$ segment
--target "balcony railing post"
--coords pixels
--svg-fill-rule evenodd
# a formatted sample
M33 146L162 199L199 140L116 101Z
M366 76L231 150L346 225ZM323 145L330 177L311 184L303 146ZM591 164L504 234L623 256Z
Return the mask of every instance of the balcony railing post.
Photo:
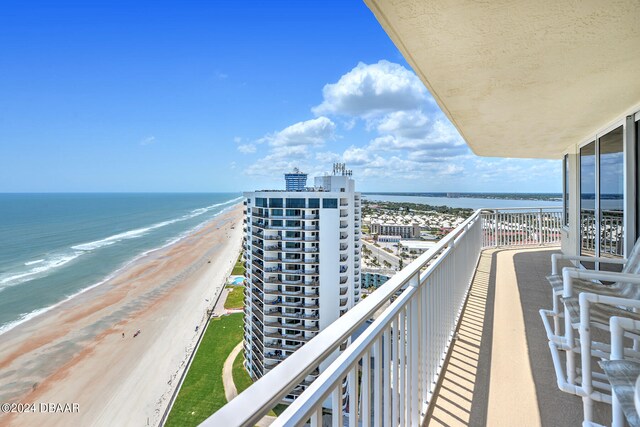
M538 211L538 243L541 244L546 243L543 241L542 228L543 230L542 223L542 209L541 207Z
M494 225L495 229L494 231L495 241L495 245L493 246L498 247L499 245L499 237L500 237L498 221L498 211L496 210L494 214Z
M420 327L418 319L418 298L414 297L411 301L410 306L411 313L410 320L410 343L411 357L409 358L410 366L409 376L410 384L410 404L409 408L410 414L410 421L411 425L419 425L420 410L418 390L420 378L419 375L419 362L418 358L419 340L419 331Z

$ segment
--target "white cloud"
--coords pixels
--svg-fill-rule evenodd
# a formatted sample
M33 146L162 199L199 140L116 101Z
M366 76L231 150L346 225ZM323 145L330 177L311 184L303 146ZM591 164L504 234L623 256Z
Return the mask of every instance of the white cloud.
M379 113L403 110L412 110L420 107L430 98L423 84L412 71L408 70L401 65L382 60L374 64L359 63L356 67L341 77L338 82L325 85L323 89L323 103L313 108L313 112L318 115L325 114L334 114L367 117Z
M323 163L324 164L329 164L342 161L341 160L341 156L338 154L333 152L327 151L325 152L317 152L315 155L315 159L319 162Z
M343 157L344 162L350 165L362 165L368 163L370 159L369 153L367 149L355 147L356 146L351 146L344 152Z
M140 145L144 145L143 146L154 144L156 142L156 138L153 136L149 136L140 141Z
M335 138L335 132L336 126L334 122L325 117L317 117L319 118L296 123L278 132L266 136L260 140L265 141L272 146L319 146L324 144L327 140L331 140Z
M257 143L266 143L269 148L267 155L259 159L246 169L246 174L257 176L273 176L296 167L309 171L319 166L308 161L313 156L309 149L321 147L327 142L336 138L335 132L336 126L334 122L324 116L318 118L296 123L280 131L269 134L257 141Z
M255 145L253 144L242 144L237 147L237 149L242 153L247 154L251 153L255 153L257 149Z
M421 110L413 110L411 111L398 111L387 114L377 123L377 129L379 133L389 133L408 138L421 138L431 129L431 121L427 115Z

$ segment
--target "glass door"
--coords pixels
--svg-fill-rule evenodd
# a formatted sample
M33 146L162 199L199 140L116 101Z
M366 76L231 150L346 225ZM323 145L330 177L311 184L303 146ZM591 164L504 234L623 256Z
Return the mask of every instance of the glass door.
M599 138L599 210L600 214L599 229L599 256L608 257L623 257L624 253L624 159L623 125Z
M606 257L624 257L624 205L624 127L621 125L585 145L580 148L580 255ZM602 268L611 268L611 265L601 264ZM586 268L592 268L592 264L586 264Z
M580 254L588 256L596 256L596 171L596 164L595 160L596 148L596 142L592 141L584 146L580 149Z

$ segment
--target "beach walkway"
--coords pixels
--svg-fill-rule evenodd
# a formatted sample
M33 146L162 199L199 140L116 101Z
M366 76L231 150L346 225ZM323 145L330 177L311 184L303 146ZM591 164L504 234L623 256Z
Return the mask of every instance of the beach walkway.
M227 401L230 401L238 395L237 389L233 379L233 364L236 358L243 348L242 341L231 351L223 366L222 377L225 395ZM275 421L276 417L267 415L266 414L256 425L260 427L268 427Z
M222 376L223 383L225 394L227 401L230 401L237 396L237 389L234 382L232 372L234 362L236 358L242 349L242 340L232 351L224 362Z

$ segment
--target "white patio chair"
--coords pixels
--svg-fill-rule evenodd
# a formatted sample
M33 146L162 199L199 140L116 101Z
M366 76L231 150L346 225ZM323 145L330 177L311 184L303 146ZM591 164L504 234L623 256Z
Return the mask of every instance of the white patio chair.
M623 413L628 413L632 425L636 425L637 417L631 417L631 411L628 411L629 389L627 382L635 372L634 383L640 371L640 353L624 346L625 330L632 334L631 339L637 339L640 325L640 317L629 309L640 309L640 299L627 299L584 292L579 295L578 302L580 319L579 323L581 363L581 381L576 394L582 396L584 416L583 426L598 424L593 423L593 401L607 403L612 405L612 426L624 426ZM604 369L604 374L592 371L592 359L594 355L592 348L591 326L600 325L602 314L596 313L604 308L621 311L622 316L613 315L607 319L611 336L610 354L599 351L600 365ZM622 401L617 398L622 392Z
M552 311L547 313L554 319L554 335L560 335L560 317L562 316L560 298L562 297L564 288L562 275L558 273L558 260L566 260L578 262L593 262L596 266L598 271L601 264L610 264L623 265L621 273L636 274L640 273L640 239L638 239L629 255L628 259L620 258L593 257L585 256L576 256L561 254L552 254L551 258L552 264L552 270L551 274L547 279L552 288ZM575 292L592 292L620 296L615 286L609 286L599 283L587 280L579 280L574 280L573 285Z
M636 337L640 335L640 322L615 316L610 320L611 344L611 360L599 362L605 372L612 388L612 427L623 427L625 418L631 427L640 426L640 416L636 407L635 400L640 392L638 388L640 373L640 363L624 358L624 339L625 333L632 334Z
M604 330L609 330L609 321L614 315L640 321L640 314L633 311L640 309L640 274L594 271L568 267L563 269L563 295L560 299L564 309L564 335L556 334L557 329L550 326L549 319L556 314L548 310L539 310L549 340L549 344L559 387L563 391L578 395L584 398L610 402L610 387L605 375L591 372L591 358L610 359L611 348L610 344L592 340L590 333L591 325ZM624 353L633 358L640 358L640 353L629 347ZM564 350L566 357L566 375L563 368L559 352ZM575 353L582 353L581 370L576 366ZM610 286L604 286L593 281L602 281L615 282ZM575 329L579 329L581 339L576 339ZM582 385L576 384L582 373ZM593 392L594 387L605 392ZM587 285L590 290L599 292L585 292ZM574 295L580 291L579 299ZM588 412L585 405L585 414ZM575 287L576 282L580 285Z

